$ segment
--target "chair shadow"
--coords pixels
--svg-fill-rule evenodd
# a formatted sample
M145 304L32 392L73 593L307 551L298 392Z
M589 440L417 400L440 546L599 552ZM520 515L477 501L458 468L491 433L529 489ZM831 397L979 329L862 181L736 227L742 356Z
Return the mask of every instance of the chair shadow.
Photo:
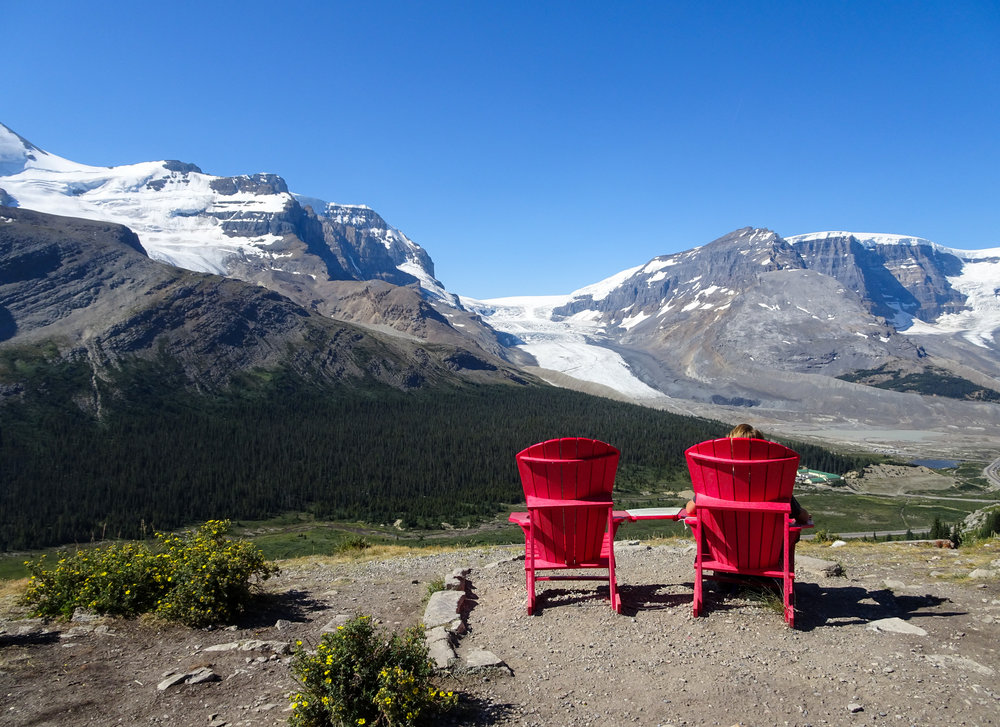
M619 585L619 590L622 600L622 615L634 616L641 611L667 610L685 606L690 607L692 596L690 592L677 593L673 592L665 593L661 592L664 588L676 586L677 584L669 585L651 585L625 586Z
M836 627L861 624L893 617L905 620L966 615L966 611L951 610L945 611L925 611L951 602L949 598L927 594L922 595L896 594L888 589L869 590L858 585L823 585L812 583L799 583L795 585L796 604L796 629L806 632L819 627Z
M951 602L949 598L927 594L919 595L897 594L888 589L869 590L857 585L797 583L795 589L795 630L808 631L822 627L837 627L862 624L893 617L905 620L966 615L967 611L951 610L930 610ZM691 581L678 584L619 586L624 615L633 616L644 610L662 610L692 606L694 585ZM593 601L609 602L609 588L605 585L594 588L548 588L537 592L536 615L547 609ZM725 612L746 607L745 595L761 591L760 585L747 584L727 590L717 582L707 579L704 594L704 613ZM662 593L664 588L679 586L688 589L680 593Z
M609 589L606 585L601 587L591 588L573 588L557 587L553 588L539 587L536 592L535 615L539 615L549 608L557 608L592 601L609 601Z

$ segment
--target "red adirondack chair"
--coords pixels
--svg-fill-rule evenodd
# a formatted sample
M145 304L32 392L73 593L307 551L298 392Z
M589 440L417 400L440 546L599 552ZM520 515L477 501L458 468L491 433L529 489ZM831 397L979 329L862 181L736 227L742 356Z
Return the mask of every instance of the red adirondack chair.
M780 444L759 439L723 438L703 442L688 449L685 454L696 498L696 512L686 519L696 540L694 615L699 616L703 608L703 579L705 571L712 571L712 577L725 581L728 574L781 578L785 621L794 627L794 536L803 528L790 517L792 492L799 461L798 453Z
M572 569L606 569L612 609L621 613L621 600L617 590L613 544L615 532L620 523L628 519L627 513L613 511L612 492L620 454L616 448L601 441L582 438L564 438L545 441L528 447L515 456L529 512L513 512L508 519L522 527L525 538L525 566L528 598L527 611L534 614L536 601L535 582L554 580L605 580L603 575L538 575L536 571L550 571Z

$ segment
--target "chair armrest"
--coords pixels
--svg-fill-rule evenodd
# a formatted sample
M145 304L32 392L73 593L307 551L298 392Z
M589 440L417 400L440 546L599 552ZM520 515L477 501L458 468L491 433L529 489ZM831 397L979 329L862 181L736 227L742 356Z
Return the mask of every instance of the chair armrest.
M527 528L530 524L530 512L518 511L509 513L508 522L516 524L523 528ZM614 510L611 515L616 526L632 520L627 511L620 511Z
M529 513L522 511L510 513L508 520L509 522L523 526L528 524L529 520Z

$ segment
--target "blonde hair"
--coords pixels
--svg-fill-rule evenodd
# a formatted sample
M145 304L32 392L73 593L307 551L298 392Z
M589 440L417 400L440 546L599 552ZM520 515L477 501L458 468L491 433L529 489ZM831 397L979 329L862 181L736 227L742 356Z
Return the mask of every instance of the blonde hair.
M746 423L742 423L735 426L727 435L728 438L741 438L766 439L766 437L757 429Z

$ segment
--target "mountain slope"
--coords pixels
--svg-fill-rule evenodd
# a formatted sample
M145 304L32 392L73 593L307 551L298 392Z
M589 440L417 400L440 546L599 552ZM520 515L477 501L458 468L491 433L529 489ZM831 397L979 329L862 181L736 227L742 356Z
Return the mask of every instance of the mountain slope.
M87 357L97 375L131 357L151 360L165 356L179 363L190 383L202 387L223 387L239 372L285 367L311 379L379 383L406 389L433 380L508 380L520 378L509 366L477 349L430 345L396 335L387 336L311 312L271 290L210 274L191 272L149 260L134 233L118 225L48 215L10 207L0 212L0 334L6 346L54 345L65 358Z

